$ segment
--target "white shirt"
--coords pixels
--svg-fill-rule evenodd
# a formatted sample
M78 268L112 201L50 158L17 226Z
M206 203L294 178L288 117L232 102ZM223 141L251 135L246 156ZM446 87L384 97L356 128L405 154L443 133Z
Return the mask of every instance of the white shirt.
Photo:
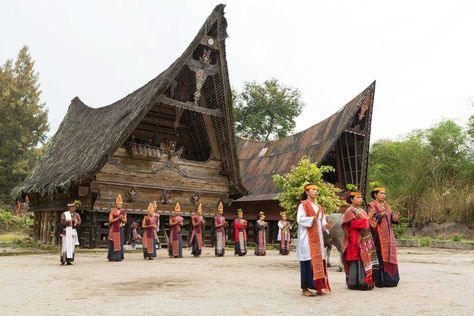
M304 261L311 260L311 256L310 252L309 241L307 233L307 228L312 227L315 219L314 217L307 217L302 203L298 207L297 215L298 231L298 240L296 254L299 260L300 261ZM326 254L324 246L323 233L323 228L327 231L324 227L327 225L326 219L323 213L324 212L320 212L317 221L320 240L320 244L322 256L325 261L326 259ZM316 213L318 212L319 206L315 203L311 203Z

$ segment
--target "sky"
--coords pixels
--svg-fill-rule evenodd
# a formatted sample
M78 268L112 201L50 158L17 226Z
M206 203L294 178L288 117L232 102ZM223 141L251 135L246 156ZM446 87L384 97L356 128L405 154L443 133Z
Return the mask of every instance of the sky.
M227 56L231 85L239 91L248 80L259 83L275 77L284 85L300 89L305 108L296 121L296 132L303 130L330 116L373 82L377 80L372 125L372 142L382 139L397 139L415 129L429 128L443 119L453 119L462 125L474 111L474 17L474 2L470 1L276 1L228 0L225 12L228 23ZM42 99L49 111L50 137L56 132L72 99L77 96L90 107L101 107L112 103L139 88L163 71L185 50L207 17L219 2L199 0L153 1L124 0L102 1L91 0L73 1L2 1L0 5L0 63L15 57L23 45L28 45L38 73L42 92Z

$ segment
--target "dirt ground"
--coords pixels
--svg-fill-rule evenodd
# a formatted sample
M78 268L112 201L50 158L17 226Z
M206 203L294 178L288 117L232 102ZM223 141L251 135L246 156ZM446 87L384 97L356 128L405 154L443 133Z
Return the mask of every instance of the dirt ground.
M227 256L219 258L214 257L212 248L206 248L201 258L189 258L189 249L183 249L187 257L180 259L166 258L165 250L160 250L158 261L144 261L140 253L126 253L126 261L118 263L110 263L105 260L106 252L79 253L73 266L59 266L59 255L29 255L0 257L0 315L62 315L66 314L113 315L138 315L150 312L154 314L179 315L196 312L208 315L228 314L237 315L309 314L322 313L356 315L421 315L474 315L473 289L474 279L474 251L455 251L424 248L400 248L399 254L401 282L397 288L375 289L369 292L351 291L345 287L344 272L336 272L337 254L333 252L333 267L328 270L333 293L322 297L302 297L299 287L299 264L293 253L288 256L279 256L276 251L270 251L266 257L257 257L252 254L242 257L235 257L229 250Z

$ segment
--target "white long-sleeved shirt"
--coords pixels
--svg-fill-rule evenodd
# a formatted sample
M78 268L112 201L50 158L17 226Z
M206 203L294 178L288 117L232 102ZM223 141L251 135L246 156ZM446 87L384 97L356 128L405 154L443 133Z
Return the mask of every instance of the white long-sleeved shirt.
M307 217L303 206L300 202L297 213L298 233L298 241L296 253L299 261L304 261L311 260L311 257L307 229L311 227L315 221L315 217ZM323 234L323 230L327 224L326 219L322 211L321 213L320 211L317 221L318 228L320 240L321 251L323 259L326 259L326 254L324 246ZM316 213L318 213L319 205L315 203L311 203Z
M279 230L278 232L277 241L281 241L281 231L284 227L285 226L282 220L281 219L278 223ZM291 230L291 226L290 224L290 228Z

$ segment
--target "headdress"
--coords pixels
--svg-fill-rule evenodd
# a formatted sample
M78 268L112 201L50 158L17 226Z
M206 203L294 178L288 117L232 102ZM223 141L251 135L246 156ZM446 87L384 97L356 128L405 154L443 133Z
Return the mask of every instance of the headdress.
M181 207L179 202L177 202L175 206L175 210L173 211L177 212L180 212L181 211Z
M284 212L280 212L280 216L282 217L287 214Z
M197 212L201 212L202 214L202 203L199 203L197 210Z
M318 187L316 185L312 184L306 184L304 187L305 192L307 190L314 189L318 189Z
M154 211L154 207L152 202L150 202L148 206L148 209L146 210L150 211Z
M124 204L123 203L123 202L121 194L119 194L116 199L115 202L116 206L117 205L120 203Z
M372 188L372 191L385 191L385 187L378 182L374 181L376 182L371 182L369 183Z
M262 212L259 212L259 217L264 216L265 216L264 212L260 211Z
M80 200L75 200L73 203L76 208L79 208L82 204Z
M157 206L156 200L155 199L152 203L154 209L156 212Z
M223 211L224 209L222 201L220 202L219 202L217 210L219 211Z
M243 213L242 209L238 209L237 212L238 215L243 215Z
M349 192L348 191L348 195L353 197L355 196L362 195L362 193L358 191L357 186L353 184L346 184L346 187Z

